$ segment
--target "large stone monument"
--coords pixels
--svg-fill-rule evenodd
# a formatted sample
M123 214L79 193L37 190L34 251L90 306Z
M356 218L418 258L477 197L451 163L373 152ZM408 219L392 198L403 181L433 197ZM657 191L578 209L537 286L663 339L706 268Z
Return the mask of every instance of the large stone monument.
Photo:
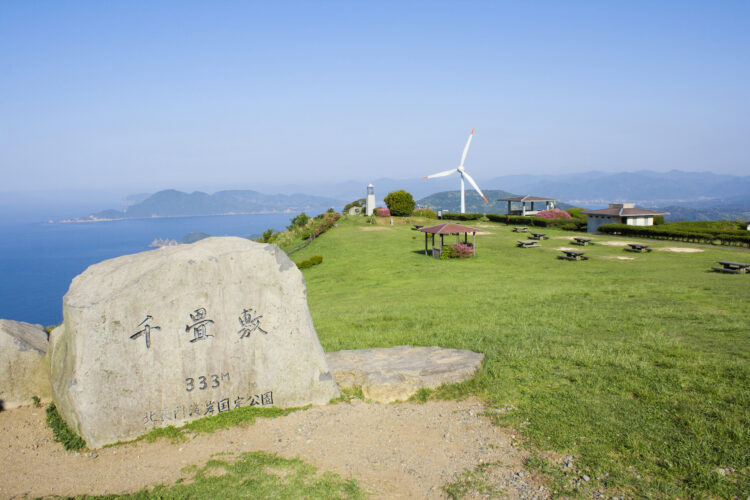
M67 423L93 447L133 438L157 427L175 425L242 407L295 406L326 403L339 394L319 342L308 309L303 275L277 246L256 243L238 237L206 238L194 244L168 247L109 260L92 266L75 278L63 300L64 323L52 332L50 378L58 410Z
M35 325L23 322L7 320L0 320L0 407L6 409L31 404L34 396L44 399L50 399L51 393L48 375L49 371L45 356L48 348L47 333L41 325Z

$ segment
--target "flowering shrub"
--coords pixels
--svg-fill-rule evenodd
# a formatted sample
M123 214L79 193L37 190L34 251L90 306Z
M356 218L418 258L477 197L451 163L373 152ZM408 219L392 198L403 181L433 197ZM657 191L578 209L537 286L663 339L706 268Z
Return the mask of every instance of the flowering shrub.
M451 246L453 254L455 258L463 258L472 257L474 253L474 249L472 245L468 244L461 243L459 244Z
M549 210L543 210L537 213L536 217L553 220L554 219L572 219L571 215L567 212L563 210L559 209L551 209Z
M468 244L460 243L461 244L447 246L443 247L441 254L441 259L458 258L465 258L472 257L474 253L474 249L472 245Z
M375 210L375 215L379 217L389 217L391 214L389 209L387 208L380 207Z

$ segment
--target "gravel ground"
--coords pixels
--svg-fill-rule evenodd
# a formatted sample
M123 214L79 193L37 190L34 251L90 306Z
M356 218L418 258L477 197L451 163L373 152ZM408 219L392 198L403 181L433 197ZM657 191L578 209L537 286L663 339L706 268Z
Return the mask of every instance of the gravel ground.
M506 498L546 498L549 493L541 479L523 468L526 452L516 446L512 429L495 426L481 414L486 410L478 400L386 404L372 404L354 400L353 402L317 407L276 419L258 419L255 424L194 436L181 444L162 439L152 443L141 442L79 453L65 451L53 438L51 431L46 425L44 408L25 407L0 412L0 497L7 498L50 495L105 494L132 492L153 484L171 484L187 475L180 471L189 464L202 465L215 453L237 454L258 449L288 458L298 457L324 471L333 471L345 478L353 478L375 498L447 498L443 486L481 464L489 464L483 476L487 484L498 492L495 496ZM485 497L477 493L469 493L468 498Z

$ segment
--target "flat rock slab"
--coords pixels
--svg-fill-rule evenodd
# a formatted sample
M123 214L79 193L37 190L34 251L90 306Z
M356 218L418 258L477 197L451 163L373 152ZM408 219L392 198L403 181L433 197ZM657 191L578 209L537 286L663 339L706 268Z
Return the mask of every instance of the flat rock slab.
M385 403L408 399L421 388L434 388L447 383L456 383L472 377L484 358L484 354L463 350L428 347L399 346L390 348L380 348L360 350L344 350L325 354L329 367L339 387L348 387L361 386L364 396L373 401Z

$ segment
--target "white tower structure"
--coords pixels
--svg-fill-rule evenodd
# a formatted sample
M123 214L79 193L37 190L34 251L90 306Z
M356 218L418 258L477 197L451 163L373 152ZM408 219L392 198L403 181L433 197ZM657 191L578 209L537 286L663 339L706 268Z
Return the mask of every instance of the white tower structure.
M370 217L373 213L375 208L375 202L374 187L371 183L367 186L366 209L366 215Z

